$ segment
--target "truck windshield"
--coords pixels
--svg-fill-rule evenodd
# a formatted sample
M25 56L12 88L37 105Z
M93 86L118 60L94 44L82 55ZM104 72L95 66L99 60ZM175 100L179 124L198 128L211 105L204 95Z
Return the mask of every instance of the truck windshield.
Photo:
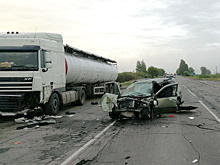
M3 71L3 70L6 71L37 71L38 69L38 52L36 51L0 51L0 70Z

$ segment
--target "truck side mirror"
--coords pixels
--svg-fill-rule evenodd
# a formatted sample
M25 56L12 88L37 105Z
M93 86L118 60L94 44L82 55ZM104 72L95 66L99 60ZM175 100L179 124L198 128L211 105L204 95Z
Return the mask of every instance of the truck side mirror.
M52 56L50 52L45 52L45 60L46 66L45 64L46 68L52 68Z

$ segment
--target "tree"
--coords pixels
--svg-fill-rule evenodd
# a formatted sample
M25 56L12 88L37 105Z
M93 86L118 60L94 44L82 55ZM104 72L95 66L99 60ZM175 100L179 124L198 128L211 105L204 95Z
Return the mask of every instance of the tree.
M142 68L141 70L142 66L141 68L141 62L139 61L137 61L136 66L136 72L141 72Z
M190 66L188 70L190 74L194 73L196 71L191 67Z
M208 68L206 74L211 74L211 72Z
M180 70L179 67L176 71L177 76L178 75L182 75L180 74Z
M185 61L181 59L181 61L179 67L179 73L180 75L184 75L184 71L188 71L188 66Z
M201 75L207 74L211 74L211 71L206 68L207 67L202 66L200 69L201 71Z
M146 72L146 65L144 61L142 59L141 64L143 72Z
M160 68L158 69L159 75L160 76L164 76L165 74L165 70Z
M144 61L143 60L141 61L137 61L136 68L136 72L146 72L146 65Z
M158 69L152 66L148 68L148 74L151 75L152 78L157 77L158 77L159 73Z
M190 75L189 71L184 71L183 76L190 76Z

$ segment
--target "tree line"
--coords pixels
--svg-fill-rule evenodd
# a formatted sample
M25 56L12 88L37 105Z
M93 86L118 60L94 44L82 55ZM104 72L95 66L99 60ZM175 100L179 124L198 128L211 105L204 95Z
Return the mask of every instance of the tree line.
M147 78L152 78L160 76L164 76L165 74L165 70L161 68L157 68L153 66L148 67L148 70L145 63L142 59L142 61L137 61L136 66L136 72L126 72L120 73L119 72L117 81L119 82L123 82L133 80Z
M187 65L186 63L182 58L179 65L179 67L176 71L177 76L178 75L187 76L195 75L195 71L192 67L188 67L188 63ZM211 74L211 71L205 67L203 65L200 69L201 71L201 75L206 75Z

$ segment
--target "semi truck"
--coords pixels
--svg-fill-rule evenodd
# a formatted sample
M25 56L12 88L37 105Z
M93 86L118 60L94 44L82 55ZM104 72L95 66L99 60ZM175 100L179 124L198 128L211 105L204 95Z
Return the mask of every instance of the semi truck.
M45 114L52 115L56 115L60 109L62 105L74 103L79 105L83 105L87 96L92 96L101 95L105 93L113 93L117 94L120 90L116 81L118 75L117 66L117 62L113 60L84 51L68 45L64 45L62 35L53 33L30 33L8 32L6 33L0 33L0 115L7 113L15 114L22 113L26 111L37 107L41 108Z

